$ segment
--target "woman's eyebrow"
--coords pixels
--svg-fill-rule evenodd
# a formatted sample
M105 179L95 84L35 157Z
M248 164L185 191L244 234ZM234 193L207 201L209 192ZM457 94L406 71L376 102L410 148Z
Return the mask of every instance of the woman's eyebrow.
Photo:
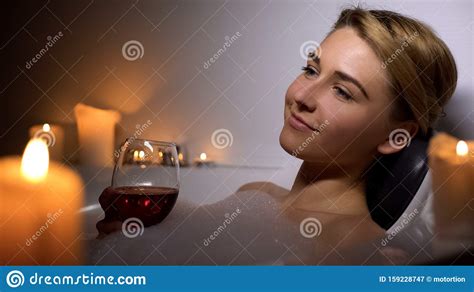
M359 89L363 94L367 100L370 100L366 91L359 81L356 80L356 79L345 73L340 71L335 71L335 74L338 75L339 78L345 81L351 82L352 83L358 87Z
M363 94L367 100L370 100L366 91L359 81L347 74L343 72L339 71L335 71L335 74L341 79L352 83L358 87L359 89ZM320 64L320 59L318 55L314 53L309 55L310 59L315 62L319 67Z

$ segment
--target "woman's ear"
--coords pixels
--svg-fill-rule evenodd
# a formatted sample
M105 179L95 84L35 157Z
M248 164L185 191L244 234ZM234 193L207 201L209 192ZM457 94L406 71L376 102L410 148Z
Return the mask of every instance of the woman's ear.
M385 141L377 146L377 150L382 154L386 155L387 154L392 154L397 152L408 146L409 146L412 138L418 133L419 127L418 123L414 121L404 121L399 124L395 129L391 131L389 135Z

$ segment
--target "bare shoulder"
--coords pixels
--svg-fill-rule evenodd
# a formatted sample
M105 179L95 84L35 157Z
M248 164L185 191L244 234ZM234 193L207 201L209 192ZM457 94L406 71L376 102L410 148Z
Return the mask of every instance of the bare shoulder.
M269 194L275 197L279 197L279 198L287 196L289 192L289 190L280 186L277 185L271 182L264 181L261 181L257 182L253 182L245 184L240 187L237 192L244 191L252 190L257 191L261 191Z

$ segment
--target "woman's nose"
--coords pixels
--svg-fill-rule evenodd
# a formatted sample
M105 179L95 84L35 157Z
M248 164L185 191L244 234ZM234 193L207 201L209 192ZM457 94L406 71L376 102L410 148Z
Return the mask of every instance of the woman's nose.
M294 100L297 105L299 110L302 111L307 111L312 112L316 110L317 106L317 102L315 96L317 94L315 86L309 86L305 85L295 93L294 98Z

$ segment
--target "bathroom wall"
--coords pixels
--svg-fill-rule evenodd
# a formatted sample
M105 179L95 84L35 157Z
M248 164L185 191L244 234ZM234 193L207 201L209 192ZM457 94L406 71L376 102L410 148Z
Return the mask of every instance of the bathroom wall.
M341 8L353 4L349 1L291 1L287 0L229 1L207 0L195 1L108 1L81 0L77 1L17 1L2 10L0 103L1 118L0 131L0 155L21 153L28 138L28 128L33 124L46 122L63 124L66 129L66 158L74 162L78 145L75 131L73 107L80 102L97 107L119 110L123 117L117 128L117 144L126 136L133 135L140 125L151 123L140 137L178 142L185 145L191 158L205 151L213 159L223 163L260 166L279 166L296 162L279 147L278 138L282 124L284 95L288 86L297 75L304 61L300 55L300 48L309 41L321 42ZM430 24L447 43L456 58L459 70L459 81L455 97L446 109L447 116L440 121L439 129L451 132L459 137L474 139L473 122L473 1L460 1L367 1L363 6L391 9L416 17ZM228 145L222 148L213 146L211 139L217 129L222 129ZM128 54L122 49L130 40L138 49L138 55ZM54 42L45 54L41 53L49 40Z

